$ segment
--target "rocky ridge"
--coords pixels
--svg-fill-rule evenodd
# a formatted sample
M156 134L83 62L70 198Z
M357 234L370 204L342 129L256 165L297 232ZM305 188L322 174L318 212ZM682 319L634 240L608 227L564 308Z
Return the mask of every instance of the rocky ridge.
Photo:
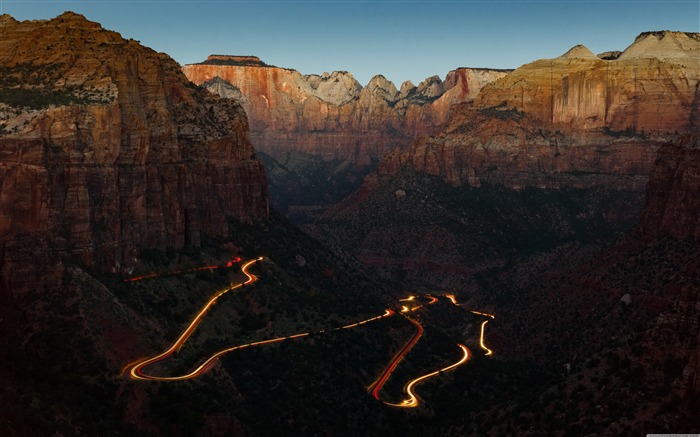
M62 273L61 259L67 256L102 271L129 271L143 249L200 245L203 236L227 235L229 216L248 222L268 217L267 190L263 169L251 145L245 112L236 101L220 99L191 85L173 60L69 11L52 20L18 22L8 15L0 17L0 158L0 282L3 292L23 292L40 285L41 278Z
M406 166L441 177L453 185L479 186L482 182L497 183L514 188L529 186L546 188L608 186L629 190L643 191L659 146L672 141L680 134L695 130L700 124L700 39L699 34L666 31L642 34L619 56L602 54L607 60L602 59L583 46L577 46L558 58L541 60L522 66L506 76L484 86L476 97L473 106L457 111L447 127L435 137L420 140L407 151L395 151L380 164L380 173L391 174Z
M520 67L507 77L486 87L476 100L476 105L483 108L500 106L530 114L547 127L570 130L575 129L591 130L607 128L612 131L629 131L661 134L687 130L690 123L697 123L697 119L691 119L691 108L697 105L698 83L700 79L700 34L665 31L642 34L615 59L602 60L580 44L558 58L538 60Z
M321 75L303 75L297 71L259 64L243 63L242 57L232 56L225 57L228 61L224 63L221 56L211 56L206 62L184 66L183 71L190 80L217 93L221 93L221 86L210 86L217 77L239 90L245 98L242 103L250 119L251 137L256 147L277 159L282 159L290 151L303 152L329 159L345 159L360 165L369 165L393 147L405 148L417 138L430 134L448 119L455 104L472 100L484 85L506 75L507 71L461 68L449 73L443 82L438 76L427 79L417 86L406 81L397 91L396 86L381 75L376 76L363 88L349 72L338 71Z

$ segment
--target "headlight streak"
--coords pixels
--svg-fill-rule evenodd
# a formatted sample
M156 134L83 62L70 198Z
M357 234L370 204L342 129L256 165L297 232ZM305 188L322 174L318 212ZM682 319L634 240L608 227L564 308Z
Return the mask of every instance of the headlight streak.
M307 337L313 334L318 334L352 328L396 314L395 310L387 309L384 314L340 327L324 329L253 342L234 346L218 351L206 359L193 370L185 375L163 377L147 374L143 371L147 366L165 360L184 345L204 317L221 296L229 292L255 282L258 278L248 272L248 268L264 257L260 257L242 264L241 271L248 277L244 282L233 284L216 292L195 316L175 342L163 352L150 358L140 359L126 365L122 371L122 375L127 371L131 378L137 380L178 381L198 377L211 368L219 358L228 353L241 349L278 343L288 339L295 339ZM404 314L437 302L438 298L430 295L423 296L431 300L425 304L414 307L402 306L401 314L416 327L416 332L396 354L376 381L369 385L368 390L375 399L380 400L379 393L385 383L403 358L415 345L422 335L423 329L420 323ZM457 343L463 352L462 358L453 364L409 381L405 387L408 398L399 403L382 402L389 406L403 408L413 408L420 406L420 400L414 391L416 385L443 372L449 371L465 363L472 354L465 345ZM485 327L489 320L485 320L481 325L480 346L486 351L485 355L492 355L493 351L486 347L484 340ZM183 271L177 271L171 274L187 273L223 267L221 266L207 266ZM158 273L125 279L125 283L160 276ZM494 315L477 311L471 311L472 313L495 319ZM235 262L239 262L241 258L234 258L224 266L231 267ZM446 294L453 304L459 306L454 295ZM417 296L411 296L399 302L413 302Z
M184 375L165 377L151 375L144 373L143 369L150 365L168 358L185 343L204 316L219 297L230 291L252 283L257 280L256 276L248 273L247 269L254 263L263 259L262 256L243 265L241 270L248 278L245 282L233 285L217 292L199 312L181 335L167 350L156 356L149 358L138 360L127 365L124 370L129 369L129 374L132 379L141 380L176 381L194 378L199 376L206 372L221 356L239 349L277 343L289 339L295 339L310 336L312 332L307 332L266 340L248 343L231 347L218 351L205 360L189 373ZM393 310L387 309L384 314L338 328L318 330L313 333L317 334L332 331L353 328L394 314Z
M129 365L131 367L129 373L133 379L153 379L155 378L141 372L143 368L151 364L161 361L170 356L182 346L191 335L211 307L215 304L219 297L231 291L258 280L256 276L249 273L248 268L255 263L263 259L263 256L245 263L240 269L246 276L248 280L234 285L233 283L228 287L218 291L214 295L197 314L180 336L170 347L160 354L153 357L138 361ZM186 378L176 378L179 379L188 379ZM169 381L174 379L165 379Z
M457 362L449 366L414 379L408 382L405 388L409 398L399 403L393 403L382 401L384 404L394 407L405 408L413 408L419 406L420 400L413 390L416 385L443 372L451 370L461 365L467 361L472 354L465 345L457 344L464 352L463 357ZM381 401L379 397L379 392L401 360L415 344L422 334L423 329L420 324L414 320L404 315L410 321L418 328L418 331L395 356L376 381L371 384L368 389L372 395L376 399ZM492 355L494 352L487 348L484 343L484 337L485 327L489 320L485 320L481 325L480 338L480 346L486 351L485 355ZM410 308L404 305L401 310L402 313L411 312L423 307L424 305ZM457 303L456 298L454 294L444 294L455 306L463 306ZM493 314L476 311L470 311L475 314L495 319ZM435 303L438 299L430 295L425 295L425 297L431 299L428 303L428 305ZM416 296L411 296L405 299L400 299L399 302L413 301Z
M416 385L443 372L451 370L465 363L470 358L470 352L468 348L461 344L457 344L463 350L463 356L459 361L449 366L419 377L412 380L407 384L406 389L409 398L399 403L394 403L384 402L386 405L403 408L414 408L420 405L419 399L413 390Z
M416 321L407 316L403 316L407 319L416 327L416 332L414 335L394 357L387 367L384 370L380 376L374 384L370 386L371 394L375 399L380 400L379 396L379 392L391 374L403 358L413 347L420 338L423 332L423 327Z
M484 343L484 337L485 327L489 320L485 320L481 325L480 342L480 347L486 351L485 355L488 356L493 354L493 351L486 347Z

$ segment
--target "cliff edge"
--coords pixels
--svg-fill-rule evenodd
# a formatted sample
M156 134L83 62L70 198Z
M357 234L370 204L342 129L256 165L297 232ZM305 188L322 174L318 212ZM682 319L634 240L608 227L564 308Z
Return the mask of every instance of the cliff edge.
M221 99L190 84L172 59L105 29L77 14L69 12L50 20L18 22L6 14L0 18L0 222L0 286L3 292L23 292L40 286L49 275L60 275L66 256L102 271L128 272L143 249L199 245L203 236L227 236L229 217L249 222L268 217L267 190L263 168L250 142L248 122L243 108L234 101Z

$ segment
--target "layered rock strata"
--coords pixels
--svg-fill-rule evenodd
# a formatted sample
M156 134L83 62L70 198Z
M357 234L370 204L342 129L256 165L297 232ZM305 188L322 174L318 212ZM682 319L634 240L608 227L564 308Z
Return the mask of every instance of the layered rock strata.
M483 107L503 106L532 115L546 126L558 129L603 129L651 133L670 133L687 130L691 123L697 123L697 113L692 120L690 108L697 104L696 96L700 79L700 34L665 31L643 33L618 57L605 60L598 57L581 44L558 58L539 60L520 67L507 77L486 87L476 100L477 105Z
M222 96L240 99L249 116L253 143L260 150L282 160L289 151L303 152L329 159L343 159L361 165L369 165L394 147L405 149L417 138L431 134L448 120L456 104L472 101L484 85L506 75L507 71L461 68L449 73L443 82L437 75L427 79L417 86L407 82L399 88L382 76L374 76L364 88L347 71L302 76L298 71L270 66L256 58L212 55L203 63L183 66L183 71L190 80Z
M245 112L236 101L221 99L191 85L172 59L105 29L77 14L66 13L52 20L18 22L8 15L0 16L0 88L0 283L4 291L23 292L37 285L50 274L61 274L60 260L67 256L102 271L128 271L143 249L199 245L203 236L227 236L229 216L248 222L268 216L267 190L263 168L252 147Z
M453 185L479 186L482 182L497 183L514 188L533 186L546 188L608 186L626 190L643 190L653 165L658 147L700 126L700 34L664 31L641 34L635 42L617 57L604 54L607 60L601 59L582 46L577 46L558 58L538 61L522 66L505 77L484 86L475 99L473 106L456 113L448 127L435 137L419 141L409 150L392 153L380 166L380 173L394 173L405 166L442 177Z

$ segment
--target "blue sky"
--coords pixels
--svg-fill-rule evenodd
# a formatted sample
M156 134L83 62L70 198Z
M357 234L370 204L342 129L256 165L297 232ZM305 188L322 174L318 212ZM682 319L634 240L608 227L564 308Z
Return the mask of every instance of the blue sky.
M624 50L640 32L655 30L674 30L700 33L700 0L659 0L647 1L617 0L593 1L576 0L544 1L539 0L365 1L305 1L293 0L261 1L209 0L96 0L68 1L0 0L0 10L20 20L51 18L67 10L78 12L127 38L133 38L156 50L168 53L181 64L200 62L212 53L256 55L269 64L295 69L306 74L337 70L350 71L364 86L374 74L383 74L398 86L406 79L417 84L426 77L438 74L442 79L448 71L458 67L514 68L537 59L557 57L576 44L584 44L595 53L610 50Z

